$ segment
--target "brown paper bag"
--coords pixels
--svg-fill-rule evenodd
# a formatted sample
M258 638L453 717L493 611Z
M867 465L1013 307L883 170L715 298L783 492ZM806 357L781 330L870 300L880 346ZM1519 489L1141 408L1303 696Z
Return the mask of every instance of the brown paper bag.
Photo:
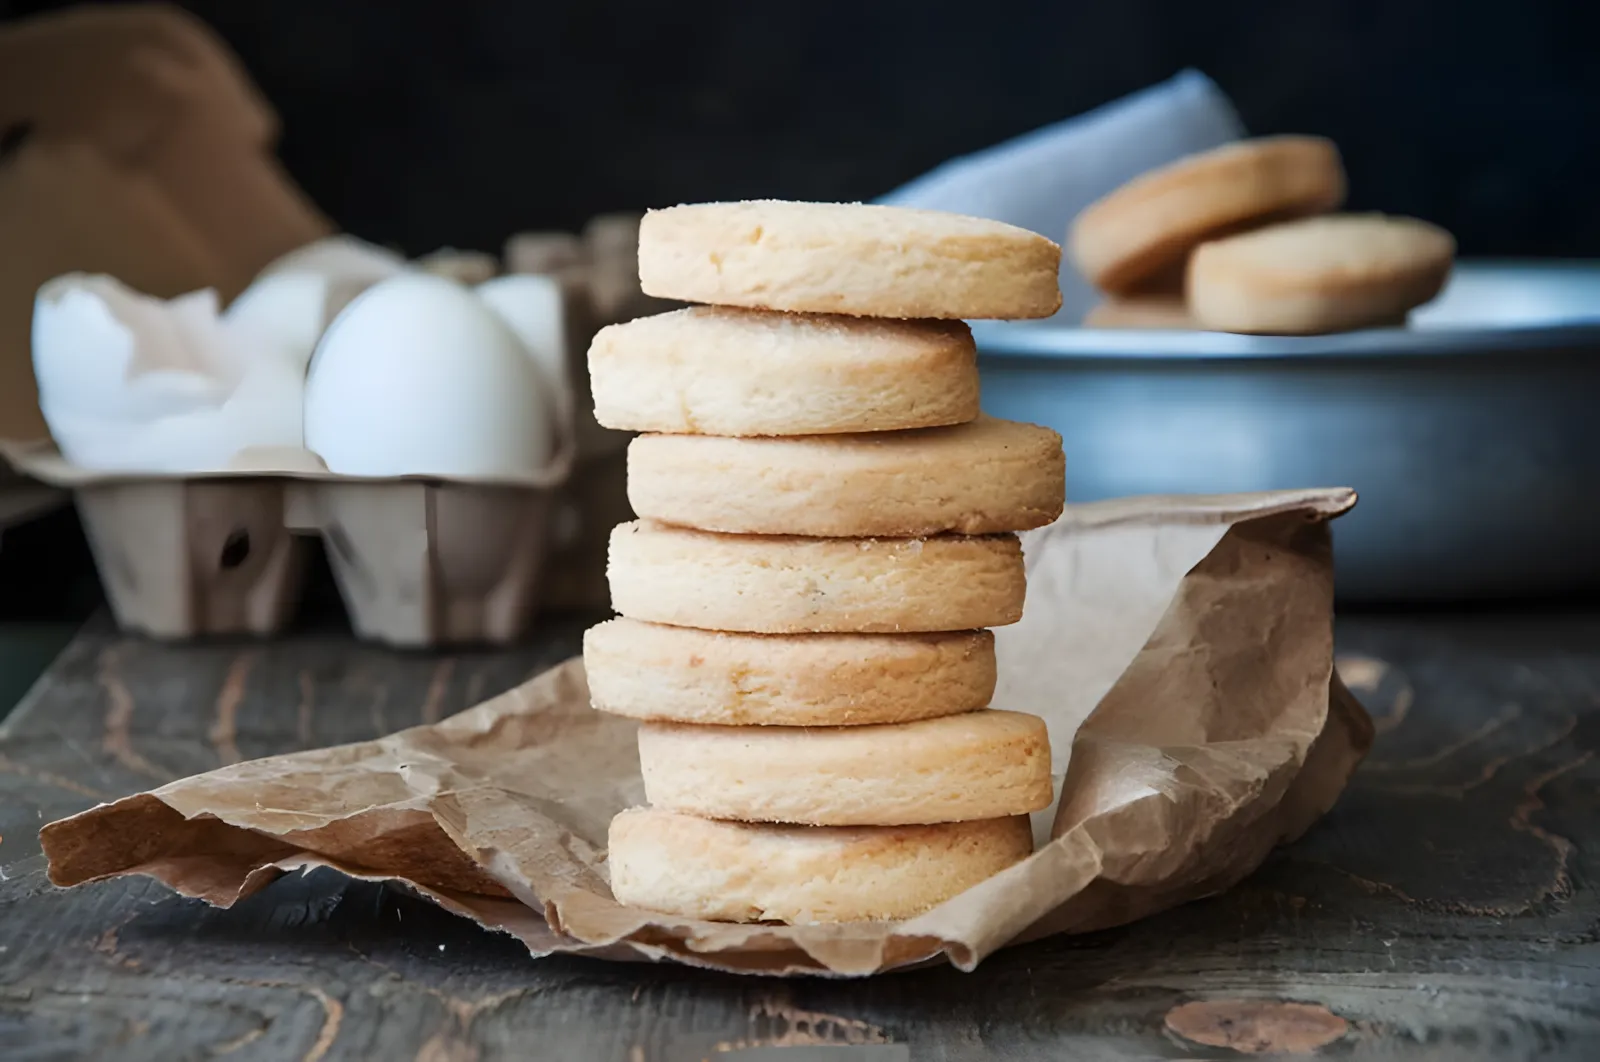
M52 823L41 834L52 880L64 886L127 873L148 874L191 896L227 906L290 870L327 865L359 877L403 880L451 910L521 939L535 956L558 952L685 963L745 973L863 975L943 958L966 970L1007 943L1117 924L1226 888L1254 869L1273 846L1297 837L1332 803L1371 742L1371 724L1336 679L1332 664L1332 568L1328 522L1355 502L1347 489L1237 496L1133 499L1072 507L1057 525L1024 536L1031 585L1024 621L998 632L1003 680L995 704L1045 717L1064 773L1057 809L1036 820L1043 842L1033 856L913 920L809 926L711 924L620 906L609 895L605 861L606 825L617 811L642 801L633 722L590 710L581 662L575 660L449 720L373 741L237 764Z

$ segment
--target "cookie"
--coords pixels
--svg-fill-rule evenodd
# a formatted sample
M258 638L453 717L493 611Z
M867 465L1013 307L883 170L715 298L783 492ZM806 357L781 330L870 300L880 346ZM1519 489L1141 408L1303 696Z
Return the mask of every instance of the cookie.
M1114 297L1091 308L1081 323L1084 328L1146 330L1196 329L1200 327L1189 311L1186 301L1181 296L1165 295L1137 295L1124 297Z
M613 894L619 903L683 917L732 922L775 921L796 924L909 919L932 908L1028 857L1032 851L1031 829L1027 817L932 825L877 827L815 827L758 825L710 820L654 808L636 808L619 813L610 825L607 862Z
M979 380L974 343L968 326L958 321L890 321L822 314L780 314L720 307L693 307L605 327L592 339L588 361L596 419L604 426L623 430L736 436L801 435L881 431L957 424L975 419L979 412Z
M637 741L646 797L649 805L717 819L816 825L899 825L978 820L1029 813L1048 806L1052 798L1050 745L1042 718L1014 712L985 710L911 722L842 727L702 726L679 723L644 723Z
M1038 318L1051 316L1061 305L1059 282L1060 247L1041 235L1003 223L943 212L861 204L810 203L768 200L679 206L647 213L640 228L639 269L643 291L663 298L761 309L898 318Z
M994 636L988 631L911 634L741 634L668 626L617 617L585 632L583 652L592 705L599 710L640 719L723 725L830 726L902 722L975 710L987 706L996 682Z
M975 535L1030 529L1048 524L1061 514L1064 500L1064 462L1060 436L1048 428L985 417L967 424L921 430L810 437L750 438L648 434L632 440L628 454L628 494L633 510L642 517L699 529L736 533L823 536L924 536L947 532Z
M1199 243L1247 226L1334 210L1343 202L1347 182L1336 146L1320 137L1280 136L1241 141L1192 155L1140 175L1084 209L1074 220L1067 238L1072 259L1082 274L1099 289L1116 294L1170 287L1163 280L1181 278L1182 261Z
M1188 280L1191 311L1204 328L1254 334L1317 334L1397 323L1411 309L1435 298L1448 278L1456 246L1446 231L1418 219L1362 214L1321 217L1277 225L1202 245L1190 260Z
M622 615L640 620L713 630L759 633L960 631L1010 624L1021 618L1026 580L1020 544L1015 535L840 539L723 534L678 528L644 520L619 525L611 535L608 570L613 609Z

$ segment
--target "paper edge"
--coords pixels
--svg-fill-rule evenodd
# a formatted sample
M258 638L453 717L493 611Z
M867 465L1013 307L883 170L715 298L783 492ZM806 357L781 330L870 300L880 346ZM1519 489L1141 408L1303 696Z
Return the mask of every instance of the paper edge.
M1359 496L1353 488L1343 486L1215 494L1147 494L1068 504L1061 519L1053 526L1078 530L1147 523L1158 516L1163 524L1179 523L1193 525L1234 525L1268 517L1300 512L1313 519L1334 519L1355 507Z
M984 951L968 944L929 932L900 932L906 927L913 926L976 889L990 886L999 876L1020 871L1052 848L1060 838L1037 850L1026 859L977 884L919 916L898 923L870 947L863 947L858 960L840 963L837 956L825 960L805 938L803 925L782 927L790 936L791 949L817 965L798 967L792 964L766 969L730 969L728 962L718 962L713 956L740 953L733 947L699 954L689 939L674 939L671 946L654 945L625 935L593 940L571 937L580 947L559 949L561 953L594 955L612 959L615 949L626 949L638 954L645 961L671 961L691 966L751 976L815 976L844 979L872 976L915 967L945 962L968 973L995 951L1063 932L1032 933L1038 919L1022 924L1012 936ZM1298 511L1321 516L1336 516L1354 504L1354 492L1344 488L1300 491L1272 492L1260 495L1195 496L1187 510L1198 522L1240 525L1264 518ZM307 852L289 855L282 862L313 860L364 880L392 881L440 900L442 905L484 925L463 903L443 902L449 898L390 873L368 870L351 873L340 865ZM98 814L132 801L155 799L186 819L201 817L187 815L163 798L158 789L103 803L47 825L41 835L75 819ZM248 886L278 864L265 864L247 872L236 895L223 904L202 896L216 906L230 906L256 890ZM1330 652L1328 683L1323 687L1327 701L1324 728L1335 713L1335 698L1342 687ZM1091 527L1127 522L1149 515L1137 504L1132 511L1117 512L1115 506L1104 522L1081 525ZM663 919L675 921L690 929L695 921L617 905L620 909L637 911L649 925L660 925ZM528 681L548 680L553 673L566 670L582 657L574 657L556 664ZM516 688L468 708L450 719L472 724L462 716L495 701L516 694ZM231 827L268 840L281 840L280 835L220 820ZM72 884L82 884L119 876L149 872L131 869L95 876ZM1295 766L1296 778L1289 781L1291 789L1304 769L1310 745ZM1359 748L1352 758L1351 775L1364 757L1368 748ZM1361 711L1360 702L1346 691L1344 703ZM435 816L435 826L449 843L456 843ZM388 740L408 731L355 743L360 745ZM1275 842L1269 851L1293 840L1291 833ZM885 956L898 951L900 957L885 966ZM1333 796L1335 801L1348 782L1348 774ZM540 953L529 946L530 955L536 958L556 951ZM1151 496L1134 502L1150 502L1168 496ZM534 906L524 903L529 912L541 914ZM1312 816L1306 826L1320 818L1324 812ZM552 932L566 938L568 934L552 928ZM169 885L183 895L196 895ZM1230 520L1226 515L1232 513L1244 514ZM556 900L545 899L547 909ZM483 926L495 932L497 927Z

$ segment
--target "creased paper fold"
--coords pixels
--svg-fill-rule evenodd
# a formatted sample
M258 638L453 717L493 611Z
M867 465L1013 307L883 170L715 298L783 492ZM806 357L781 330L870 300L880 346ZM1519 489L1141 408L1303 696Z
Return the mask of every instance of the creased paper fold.
M564 951L620 959L670 960L742 973L862 975L942 959L967 970L1007 943L1118 924L1226 888L1253 870L1275 845L1295 838L1332 804L1372 740L1369 720L1339 682L1332 665L1332 566L1328 521L1355 503L1351 491L1335 489L1232 496L1128 499L1073 507L1055 525L1024 536L1031 585L1024 622L997 632L1003 677L996 706L1038 713L1050 724L1062 778L1060 803L1039 824L1047 839L1032 857L909 922L790 927L699 922L620 906L609 895L604 854L606 827L614 812L642 801L633 722L590 710L581 663L575 660L453 718L372 741L237 764L84 812L41 831L52 880L63 886L128 873L150 874L186 895L227 906L289 870L326 865L360 877L403 880L452 910L521 939L535 956Z

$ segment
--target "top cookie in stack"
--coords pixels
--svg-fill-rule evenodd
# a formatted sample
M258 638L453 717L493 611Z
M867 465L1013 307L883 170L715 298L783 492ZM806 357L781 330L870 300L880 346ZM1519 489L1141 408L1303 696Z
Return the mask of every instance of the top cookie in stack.
M641 519L613 533L609 577L618 618L587 632L584 655L596 708L644 719L639 746L649 808L626 812L613 823L610 858L613 889L620 901L694 917L798 922L910 917L1025 856L1032 846L1025 816L1050 801L1049 750L1042 720L985 709L996 679L991 627L1020 618L1025 582L1016 532L1051 522L1063 508L1063 457L1054 431L980 416L975 345L963 318L1047 317L1059 307L1059 247L1023 229L957 215L860 205L753 202L679 207L647 214L640 231L640 278L647 294L708 304L606 328L594 339L589 361L597 419L608 427L647 432L629 446L629 498Z

